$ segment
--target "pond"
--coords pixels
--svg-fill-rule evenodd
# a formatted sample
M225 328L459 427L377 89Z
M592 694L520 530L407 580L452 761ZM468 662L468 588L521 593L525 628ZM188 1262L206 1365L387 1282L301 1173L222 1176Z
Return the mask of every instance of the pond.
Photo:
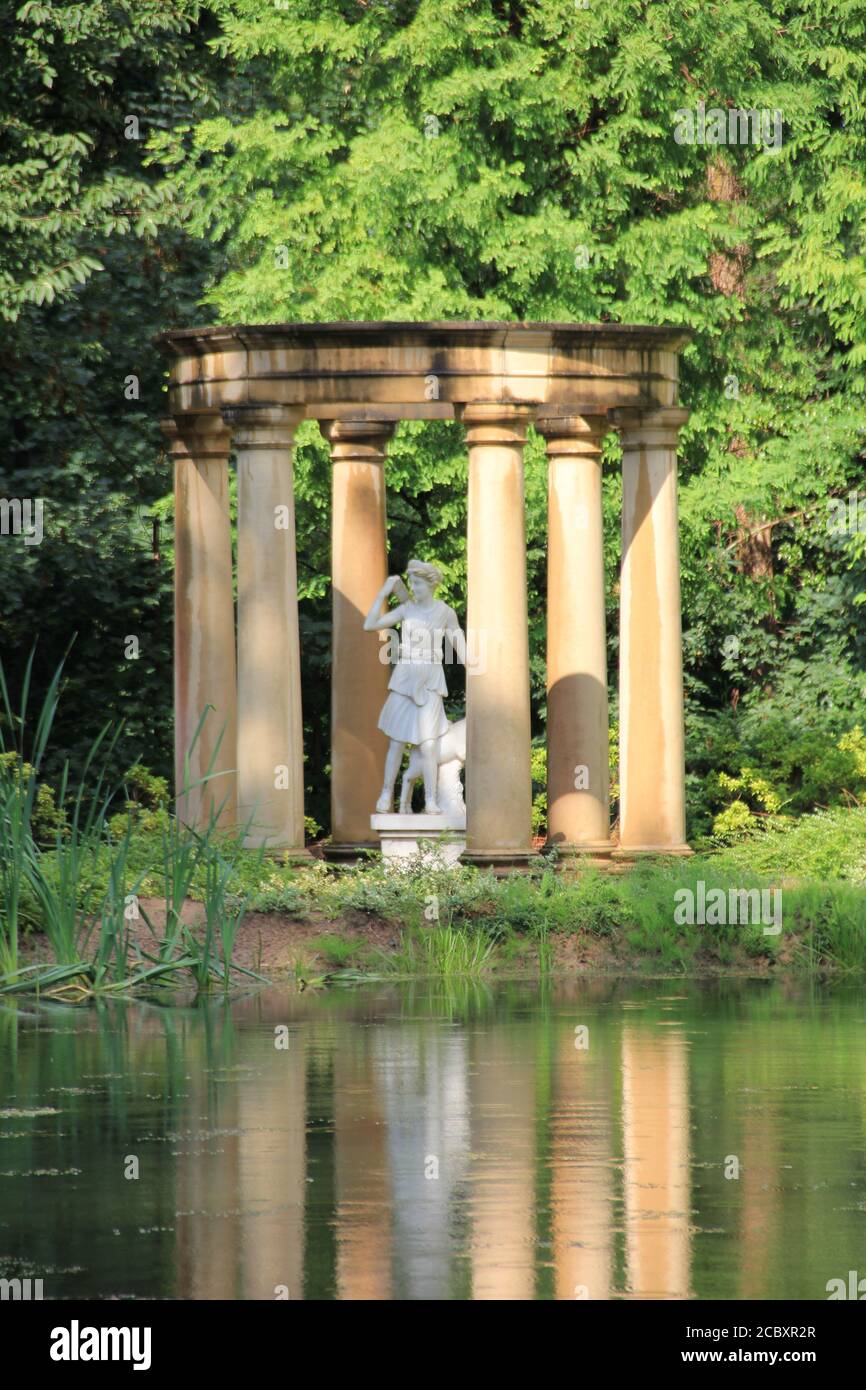
M0 1277L41 1278L48 1298L301 1299L595 1299L628 1298L825 1299L828 1281L866 1266L866 991L760 981L582 980L380 984L316 994L280 987L199 1008L171 1009L140 1003L90 1010L20 1003L0 1011Z

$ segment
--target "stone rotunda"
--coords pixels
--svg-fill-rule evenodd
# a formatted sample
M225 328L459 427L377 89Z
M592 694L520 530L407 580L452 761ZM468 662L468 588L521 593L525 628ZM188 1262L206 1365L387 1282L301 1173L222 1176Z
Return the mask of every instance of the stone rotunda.
M331 857L351 858L371 846L370 816L380 788L386 740L376 727L388 680L378 633L363 631L364 616L387 575L385 462L389 442L399 419L456 419L464 426L469 460L466 633L480 637L484 658L466 679L466 858L478 864L521 865L531 858L530 700L523 464L527 427L534 425L546 442L549 470L547 617L547 715L549 842L566 854L685 854L683 699L677 509L677 438L688 413L677 404L678 354L689 333L670 327L474 322L374 322L213 327L170 331L158 340L171 357L168 419L163 423L175 466L176 577L175 650L176 768L180 792L187 755L190 781L180 812L194 826L220 801L224 826L249 825L248 843L304 854L304 777L292 455L295 431L302 419L315 418L330 446L332 463L331 541L333 602ZM601 440L612 426L622 437L622 556L619 659L620 783L619 844L610 842L608 720L601 488ZM229 454L237 461L237 555L234 569L229 511ZM196 728L207 705L213 707L190 754ZM196 787L210 765L219 777Z

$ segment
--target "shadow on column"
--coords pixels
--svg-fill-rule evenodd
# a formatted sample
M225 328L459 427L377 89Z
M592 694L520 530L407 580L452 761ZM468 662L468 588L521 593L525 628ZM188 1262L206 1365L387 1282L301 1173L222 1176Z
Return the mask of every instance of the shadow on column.
M340 652L332 645L331 688L331 835L333 843L328 857L350 857L354 845L359 849L378 847L370 822L382 784L388 740L378 728L378 719L386 698L390 667L379 658L387 649L378 632L365 633L363 627L366 616L340 589L332 588L333 620L332 643L336 644L341 633L348 634L350 640ZM381 674L371 679L374 659Z
M556 681L547 694L548 800L548 844L555 845L608 842L610 831L609 786L608 689L594 675L575 673ZM582 788L580 770L587 769L588 787ZM556 749L557 755L551 758L551 749Z

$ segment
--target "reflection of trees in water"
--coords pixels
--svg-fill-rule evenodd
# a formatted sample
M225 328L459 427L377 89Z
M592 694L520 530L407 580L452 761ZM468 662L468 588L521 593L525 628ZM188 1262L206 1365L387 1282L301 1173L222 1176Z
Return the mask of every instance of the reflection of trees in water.
M183 1024L181 1014L120 1002L84 1009L43 1003L0 1008L0 1108L28 1111L50 1106L60 1113L14 1121L15 1137L0 1143L0 1169L20 1175L0 1183L0 1217L6 1266L29 1265L45 1278L45 1297L122 1293L155 1297L172 1288L175 1160L163 1135L180 1124L189 1054L173 1040ZM131 1153L139 1158L141 1176L135 1181L124 1178L124 1161ZM13 1121L7 1119L1 1127L8 1134Z

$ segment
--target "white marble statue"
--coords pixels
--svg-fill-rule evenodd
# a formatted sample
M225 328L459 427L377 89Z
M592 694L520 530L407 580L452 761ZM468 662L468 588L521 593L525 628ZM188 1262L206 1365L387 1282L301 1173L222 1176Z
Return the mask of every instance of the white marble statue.
M442 814L446 815L450 826L465 829L466 815L460 772L465 763L466 753L466 720L462 719L449 724L447 730L438 741L437 748L438 775L437 788L437 803ZM403 775L400 802L400 814L411 813L413 786L424 775L420 751L417 747L412 749L407 768Z
M388 686L389 693L377 725L390 738L382 791L375 808L379 815L392 812L395 786L407 743L414 748L410 767L416 767L408 792L419 775L423 776L426 814L440 814L440 762L450 765L456 760L453 751L440 758L440 741L454 729L445 715L443 697L448 694L442 663L446 649L465 664L465 640L454 610L434 595L442 576L437 566L414 559L406 567L411 597L399 575L390 576L377 594L363 625L367 631L382 631L400 626L400 647ZM397 606L388 610L387 602L392 594L399 599ZM401 811L407 799L404 786Z

